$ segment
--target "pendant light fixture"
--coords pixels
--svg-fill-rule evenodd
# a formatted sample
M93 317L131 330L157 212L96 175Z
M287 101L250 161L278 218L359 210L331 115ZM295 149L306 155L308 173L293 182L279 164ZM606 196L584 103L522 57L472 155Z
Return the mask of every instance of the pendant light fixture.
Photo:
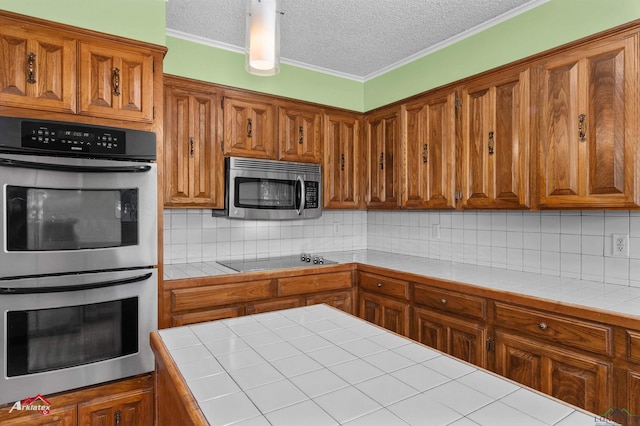
M248 4L246 44L246 69L249 73L262 76L268 76L275 75L279 72L280 28L280 17L281 13L278 10L278 4L277 0L247 0Z

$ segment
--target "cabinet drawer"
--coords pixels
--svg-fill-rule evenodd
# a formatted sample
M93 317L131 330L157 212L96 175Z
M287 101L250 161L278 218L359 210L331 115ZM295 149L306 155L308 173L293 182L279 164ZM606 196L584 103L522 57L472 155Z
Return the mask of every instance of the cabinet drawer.
M230 307L225 307L217 309L173 315L171 318L171 326L174 327L215 320L237 317L242 314L242 308L237 306Z
M607 355L612 355L612 331L611 327L567 317L541 312L495 302L495 322L497 326L514 329L521 333L531 335L549 341L556 342L563 345Z
M278 279L278 288L277 292L278 296L285 296L296 295L326 291L348 289L352 287L351 272L334 273L310 275L293 277L282 278Z
M630 362L640 363L640 332L636 331L626 330L627 338L627 357Z
M384 276L361 272L359 275L359 281L360 289L383 294L407 300L409 299L409 283L405 281L391 278Z
M272 293L273 280L260 280L256 281L227 284L202 287L172 290L171 301L172 312L192 310L243 302L270 298Z
M486 303L484 299L455 292L448 291L420 285L415 285L414 292L415 303L423 305L444 312L476 318L482 320L486 320Z

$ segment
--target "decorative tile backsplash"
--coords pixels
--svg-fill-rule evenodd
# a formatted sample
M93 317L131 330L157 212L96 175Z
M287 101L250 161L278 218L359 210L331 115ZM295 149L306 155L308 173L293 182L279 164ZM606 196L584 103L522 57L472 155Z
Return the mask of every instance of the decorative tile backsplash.
M191 263L207 261L283 256L305 252L316 253L332 251L367 249L367 211L324 211L322 217L315 219L275 221L239 220L211 216L211 210L191 209L165 209L164 214L164 264Z
M522 271L626 285L640 286L640 211L465 211L461 212L431 211L427 212L368 212L367 248L436 259ZM612 234L628 235L629 257L616 257L612 255Z
M640 211L433 211L408 212L354 211L324 211L322 218L299 221L244 221L213 217L210 210L193 210L169 209L164 212L164 262L170 264L297 254L301 252L317 253L326 251L371 249L435 259L626 285L640 286ZM612 255L613 240L612 234L628 235L629 257L616 257Z

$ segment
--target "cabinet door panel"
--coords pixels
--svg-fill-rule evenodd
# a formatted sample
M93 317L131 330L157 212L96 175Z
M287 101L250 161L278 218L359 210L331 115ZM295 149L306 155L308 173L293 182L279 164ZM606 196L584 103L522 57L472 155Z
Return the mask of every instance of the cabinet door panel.
M409 104L404 108L403 133L404 160L403 205L407 207L430 208L453 208L453 192L452 171L454 166L453 161L455 108L454 110L455 93L439 93Z
M540 134L541 156L540 161L543 175L542 196L541 202L545 201L547 196L555 196L578 195L579 191L578 160L579 141L577 124L579 119L578 90L578 61L573 61L566 63L557 64L551 63L543 70L542 81L544 94L540 106L543 133Z
M360 120L354 116L334 114L324 114L324 135L323 168L324 191L323 196L325 208L347 208L351 209L360 207L360 185L362 177L360 173L362 162L360 158L362 152L360 144Z
M258 99L248 99L225 96L224 101L224 154L246 156L258 158L273 158L274 130L274 107L269 104Z
M366 121L367 147L367 173L366 177L367 189L367 206L374 208L379 207L384 208L397 207L399 202L398 192L399 188L398 175L399 160L397 155L399 151L399 137L398 108L394 108L389 111L386 111L367 117Z
M496 357L495 361L496 365L496 373L537 390L541 390L542 368L542 356L529 350L517 341L506 335L496 333Z
M490 92L487 88L473 93L469 93L466 99L467 106L466 113L467 113L466 140L468 152L468 182L466 182L468 190L467 197L471 205L477 198L481 202L490 198L491 194L488 186L490 177L489 173L488 154L487 144L490 138L489 133L493 131L492 126L490 108L491 105Z
M76 41L70 38L54 36L3 24L0 29L0 61L3 65L0 71L0 104L33 109L43 109L60 112L75 112L76 106L76 70L75 66L76 50Z
M588 132L588 147L589 167L590 171L587 190L587 195L596 194L624 194L625 188L625 78L625 50L621 48L588 58L588 89L589 111L586 117Z
M111 396L84 403L78 404L78 424L94 426L111 425L115 425L119 424L128 425L151 426L153 423L153 394L152 390L147 390Z
M166 206L214 208L222 208L224 204L224 173L220 173L224 163L221 150L218 144L220 139L218 131L220 120L220 95L214 91L206 84L198 85L171 77L165 79L164 122L165 147L164 152L164 189L165 193L164 202Z
M279 157L281 160L311 162L320 162L321 158L320 151L320 115L319 111L313 111L304 109L280 107L278 127L279 129L279 145L280 153Z
M360 303L359 316L368 321L394 332L405 336L409 336L409 305L408 303L390 299L385 296L379 296L367 293L360 293Z
M79 113L100 117L149 122L153 121L153 88L147 83L153 80L153 58L149 52L141 49L123 49L80 42L80 71L79 78L80 96Z

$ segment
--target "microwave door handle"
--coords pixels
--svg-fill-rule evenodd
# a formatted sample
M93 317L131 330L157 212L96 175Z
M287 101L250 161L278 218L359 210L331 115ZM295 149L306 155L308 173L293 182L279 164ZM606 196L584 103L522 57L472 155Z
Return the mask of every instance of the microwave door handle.
M109 287L140 282L144 281L152 277L152 273L147 273L147 274L121 279L105 281L93 283L83 284L72 286L55 286L33 287L26 288L12 287L0 287L0 294L7 295L30 294L40 294L64 292L79 291Z
M306 193L305 184L304 180L301 176L297 176L296 181L296 187L299 185L301 189L300 191L301 195L299 204L295 207L297 215L301 215L301 214L305 207Z
M131 173L146 172L151 170L151 166L147 165L133 166L124 166L120 167L116 166L97 166L93 167L89 166L82 166L66 165L46 163L33 162L0 158L0 166L42 170L62 172L85 173Z

